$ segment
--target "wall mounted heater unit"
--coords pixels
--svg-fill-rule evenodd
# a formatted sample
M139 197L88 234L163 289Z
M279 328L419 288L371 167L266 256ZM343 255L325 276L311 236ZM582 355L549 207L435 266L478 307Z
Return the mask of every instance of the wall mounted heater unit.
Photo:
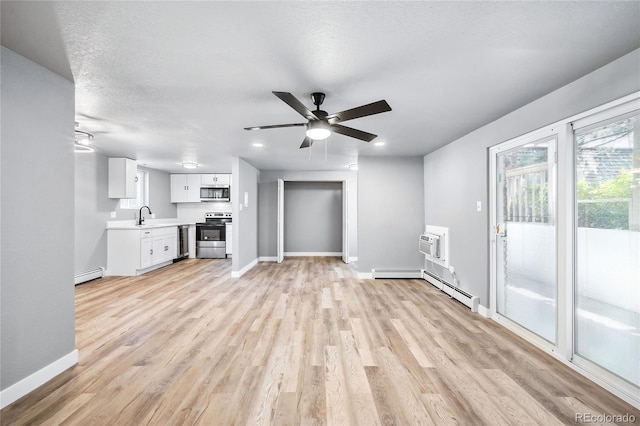
M74 283L75 285L89 281L95 279L103 277L106 269L102 267L97 268L97 269L81 273L74 276Z
M455 286L441 278L435 276L431 273L427 271L423 271L423 278L437 288L446 294L462 303L470 308L472 312L478 312L479 298L470 294L467 292Z

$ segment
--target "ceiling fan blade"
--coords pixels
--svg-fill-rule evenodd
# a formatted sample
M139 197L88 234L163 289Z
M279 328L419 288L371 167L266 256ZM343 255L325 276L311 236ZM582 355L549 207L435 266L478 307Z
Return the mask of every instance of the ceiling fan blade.
M305 126L308 124L306 123L293 123L291 124L271 125L260 126L248 127L244 128L244 130L257 130L268 129L277 128L296 127Z
M332 124L375 114L391 111L391 108L385 100L381 100L376 102L329 115L325 118Z
M362 140L366 142L369 142L375 139L377 135L366 132L349 127L344 126L336 124L330 125L330 129L336 133Z
M318 118L303 104L295 97L291 93L285 92L279 92L273 91L272 93L286 103L292 108L304 117L309 120L317 120Z
M301 143L300 149L305 148L311 147L312 143L313 145L314 140L308 137L305 137L302 144Z

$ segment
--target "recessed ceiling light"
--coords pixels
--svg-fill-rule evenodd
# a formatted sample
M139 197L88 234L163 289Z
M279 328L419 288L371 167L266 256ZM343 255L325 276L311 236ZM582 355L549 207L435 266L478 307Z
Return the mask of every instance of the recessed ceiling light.
M252 146L257 147L262 147L265 146L261 143L253 143Z
M377 146L384 146L385 144L385 142L379 141L377 142L375 142L374 145Z
M194 162L182 162L182 167L188 169L194 169L198 167L198 163Z

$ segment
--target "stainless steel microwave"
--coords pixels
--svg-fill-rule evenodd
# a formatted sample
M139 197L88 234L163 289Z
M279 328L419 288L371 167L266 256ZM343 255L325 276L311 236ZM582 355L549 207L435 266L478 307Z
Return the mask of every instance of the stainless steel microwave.
M200 197L201 201L209 201L230 202L230 186L222 187L216 187L202 186L200 189Z

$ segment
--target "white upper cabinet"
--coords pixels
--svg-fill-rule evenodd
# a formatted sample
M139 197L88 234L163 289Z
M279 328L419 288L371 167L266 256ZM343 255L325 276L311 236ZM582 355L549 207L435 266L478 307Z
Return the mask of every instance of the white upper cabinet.
M108 180L109 178L108 192L109 198L126 199L135 199L137 196L137 183L136 181L137 165L136 161L126 158L109 158L109 167Z
M171 203L192 202L200 202L200 198L201 174L172 174L170 178L171 180Z
M202 174L201 184L209 186L230 186L231 182L231 174Z

